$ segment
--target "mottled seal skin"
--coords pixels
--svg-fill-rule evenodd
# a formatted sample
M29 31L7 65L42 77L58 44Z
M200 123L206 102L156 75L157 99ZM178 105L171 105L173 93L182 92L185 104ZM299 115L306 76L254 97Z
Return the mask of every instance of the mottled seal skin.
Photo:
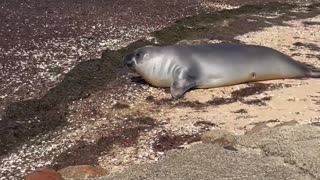
M304 65L294 60L288 56L278 51L267 47L254 45L232 44L207 44L203 45L177 45L157 47L151 46L139 48L128 54L123 59L127 66L128 66L142 76L150 84L157 87L170 87L172 98L178 98L183 96L186 91L191 88L212 88L232 85L249 82L277 79L300 78L312 77L319 78L320 72L309 69Z

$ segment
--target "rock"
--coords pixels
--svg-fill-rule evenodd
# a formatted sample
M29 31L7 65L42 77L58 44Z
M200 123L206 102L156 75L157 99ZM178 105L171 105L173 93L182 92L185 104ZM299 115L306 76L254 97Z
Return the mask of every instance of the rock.
M59 173L52 169L46 168L40 168L42 169L38 169L33 172L29 174L24 177L25 180L63 180L62 176Z
M109 171L100 167L91 166L89 165L80 165L76 166L70 166L62 169L58 171L64 178L69 179L67 178L80 180L90 178L96 178L105 175L109 173Z
M311 125L297 125L293 126L285 126L278 128L269 128L269 129L256 134L247 136L247 135L238 138L237 143L239 146L257 150L260 149L263 153L263 154L275 157L281 157L284 163L291 165L297 169L303 170L313 177L308 179L320 179L320 143L319 145L320 139L319 135L320 133L320 127L315 126Z
M164 180L180 179L187 180L199 179L203 180L216 179L257 179L261 180L282 179L292 179L307 180L320 179L320 148L319 144L320 140L320 127L312 125L297 125L295 126L288 126L280 128L269 128L253 135L249 135L237 136L237 143L238 151L225 151L225 149L209 143L200 143L182 151L169 154L156 163L148 163L130 168L122 172L108 175L100 179L107 180L140 179L149 180L159 179Z
M224 130L211 130L213 131L208 131L204 133L201 137L202 142L205 143L210 143L219 145L224 147L229 146L231 146L235 144L236 140L236 136L229 132Z
M268 126L267 126L265 122L260 122L258 123L250 130L245 133L245 134L249 135L254 134L263 130L263 129L267 129L270 127Z

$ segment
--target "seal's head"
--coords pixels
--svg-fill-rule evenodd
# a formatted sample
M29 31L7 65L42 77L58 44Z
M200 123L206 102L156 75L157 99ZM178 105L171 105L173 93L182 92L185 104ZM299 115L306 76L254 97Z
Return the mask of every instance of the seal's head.
M147 45L146 47L139 48L130 53L125 56L124 56L123 60L124 64L128 66L131 69L135 71L139 71L139 69L143 68L144 64L147 63L149 55L148 49Z

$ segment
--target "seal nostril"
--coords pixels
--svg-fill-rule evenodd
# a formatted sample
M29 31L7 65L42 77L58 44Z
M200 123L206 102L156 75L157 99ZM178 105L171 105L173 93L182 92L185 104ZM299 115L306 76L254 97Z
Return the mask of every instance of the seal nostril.
M132 60L128 60L130 61L126 61L126 65L130 67L132 67L134 63L133 62Z

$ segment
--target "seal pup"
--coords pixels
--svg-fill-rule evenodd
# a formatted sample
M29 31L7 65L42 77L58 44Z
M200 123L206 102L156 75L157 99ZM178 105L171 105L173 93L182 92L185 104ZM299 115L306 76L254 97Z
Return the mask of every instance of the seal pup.
M170 87L170 91L173 98L178 98L183 96L188 89L195 88L212 88L232 85L249 82L277 79L302 78L320 78L320 71L316 70L312 70L303 64L276 50L267 47L255 45L233 44L204 44L202 45L175 45L158 47L154 46L148 46L139 48L128 54L123 59L125 64L144 78L150 84L157 87Z

